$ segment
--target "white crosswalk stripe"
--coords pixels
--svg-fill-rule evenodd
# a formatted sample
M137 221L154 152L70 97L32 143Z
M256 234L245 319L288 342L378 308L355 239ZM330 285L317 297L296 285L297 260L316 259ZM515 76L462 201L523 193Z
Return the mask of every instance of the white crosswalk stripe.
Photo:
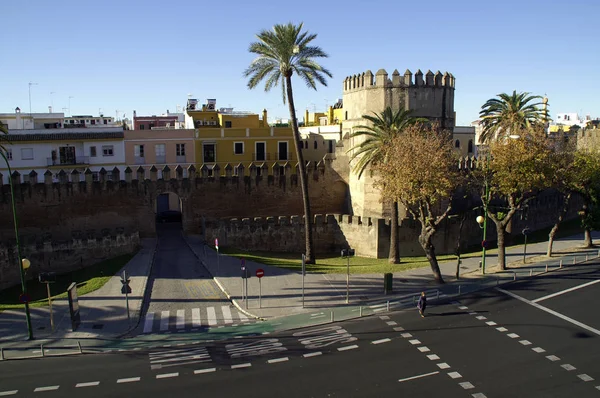
M150 311L146 313L144 321L143 333L163 332L174 331L182 331L188 329L196 329L202 327L210 327L220 325L239 325L240 323L233 324L238 320L242 323L247 323L251 322L247 315L230 306L217 306L201 308L181 309L176 310Z

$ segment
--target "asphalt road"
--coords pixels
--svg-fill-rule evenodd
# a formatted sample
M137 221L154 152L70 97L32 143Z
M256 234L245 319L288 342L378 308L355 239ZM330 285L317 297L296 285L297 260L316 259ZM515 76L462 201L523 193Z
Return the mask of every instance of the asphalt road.
M183 238L181 231L181 225L177 223L157 224L158 246L153 269L148 282L151 293L149 302L145 303L140 326L136 329L135 334L144 333L173 333L182 331L197 330L224 325L249 322L248 318L235 308L216 284L204 266L200 263Z
M463 297L459 301L429 306L424 319L415 310L401 311L350 321L273 334L191 346L175 346L146 351L7 362L1 364L0 394L15 391L14 396L67 396L77 392L92 397L108 396L121 397L138 396L161 397L172 393L182 397L211 396L234 397L375 397L383 396L506 397L600 397L600 335L595 298L600 294L600 268L597 263L568 268L559 272ZM37 393L35 388L55 388Z

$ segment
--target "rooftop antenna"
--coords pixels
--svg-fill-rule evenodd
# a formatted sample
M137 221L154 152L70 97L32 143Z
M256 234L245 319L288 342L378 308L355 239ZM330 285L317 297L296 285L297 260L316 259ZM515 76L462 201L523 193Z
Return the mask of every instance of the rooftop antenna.
M69 103L68 107L69 113L69 117L71 117L72 116L71 111L71 98L75 98L72 96L67 97L69 98Z
M116 110L115 113L116 111L116 115L115 122L116 122L120 120L118 114L119 116L119 112L124 112L120 110Z

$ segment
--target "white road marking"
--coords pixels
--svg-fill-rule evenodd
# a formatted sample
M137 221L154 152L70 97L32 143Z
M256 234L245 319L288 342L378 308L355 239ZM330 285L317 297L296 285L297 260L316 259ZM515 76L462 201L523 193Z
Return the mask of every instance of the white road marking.
M75 388L85 387L98 386L100 382L98 381L93 381L95 382L90 382L80 383L76 384Z
M533 351L537 353L542 353L546 351L543 348L539 347L535 347L531 349L533 350Z
M561 367L568 371L571 371L576 369L575 367L569 364L565 364L561 365Z
M522 340L518 342L521 343L523 345L528 346L526 345L531 345L532 343L530 341L526 340Z
M441 358L436 354L429 354L431 355L427 355L427 358L431 360L438 360Z
M488 398L482 393L476 393L472 394L472 397L475 398Z
M168 330L169 326L169 311L161 311L160 331L164 331Z
M600 385L598 386L594 387L598 390L600 390Z
M154 318L154 313L152 312L150 312L146 314L144 325L143 333L149 333L152 331Z
M156 379L171 378L180 376L179 375L179 373L177 372L173 373L161 374L156 375Z
M372 341L371 345L372 344L376 344L374 345L379 344L389 342L392 340L388 338L385 338L383 339Z
M231 369L237 369L251 367L251 363L245 363L241 364L231 365Z
M39 387L34 389L34 392L40 392L58 390L60 386L56 385L54 386Z
M593 381L595 379L590 376L586 374L582 374L578 375L578 377L585 382Z
M268 363L278 363L288 361L289 359L288 357L284 357L282 358L272 359L268 360Z
M548 355L550 356L546 356L546 358L554 362L555 361L559 361L560 359L560 358L554 355Z
M339 346L338 351L344 351L358 348L358 345L349 345L351 346L340 347Z
M176 328L179 329L183 329L185 326L185 310L177 310L176 321Z
M477 316L476 319L481 320L485 320L488 319L484 316Z
M515 338L517 338L521 337L517 334L513 333L509 333L508 335L507 333L507 336L514 339Z
M408 338L412 337L412 334L408 333L403 333L400 335L404 338Z
M429 376L434 375L439 373L439 371L435 371L435 372L428 373L410 377L402 379L397 380L400 382L402 382L412 380Z
M138 382L142 379L139 377L133 377L131 378L118 379L117 382L118 383L125 383L134 382Z
M463 376L460 373L456 372L449 372L448 375L450 377L453 379L461 378Z
M0 396L8 396L17 394L18 390L12 390L10 391L6 391L0 392Z
M446 369L451 368L449 367L451 366L446 363L440 363L436 365L441 369Z
M598 279L593 281L585 283L581 285L577 286L545 296L531 301L533 303L535 303L548 299L567 293L582 288L598 283L600 283L600 279Z
M200 374L214 372L216 371L216 368L208 368L206 369L202 369L194 370L194 374Z
M473 389L474 387L474 385L472 383L468 382L462 382L458 384L464 389Z
M393 330L396 331L404 331L404 328L402 327L394 327Z
M467 306L459 306L458 309L465 310L469 309L468 308Z
M306 358L317 356L323 355L322 354L322 352L314 352L310 353L307 353L303 355Z
M504 327L499 327L495 329L498 331L503 332L505 332L509 330Z
M498 324L497 323L492 321L489 321L485 323L490 326L494 326Z
M513 293L507 291L500 288L495 289L510 296L521 301L531 305L539 309L549 313L566 321L574 324L599 336L600 336L600 330L591 327L573 319L557 312L541 305L526 299Z
M233 323L231 312L229 306L221 306L222 312L224 316L224 321L226 324L230 324Z
M380 316L379 318L382 320L388 320L391 318L388 316Z
M397 325L397 322L393 321L389 321L385 323L390 326L394 326Z
M429 348L425 346L420 346L422 347L418 347L418 350L421 352L429 352L430 350Z
M212 326L217 324L216 315L214 307L209 307L208 306L207 311L208 324Z
M409 343L413 345L417 345L422 343L419 340L415 339L411 340L409 340Z
M477 315L477 312L470 312L467 314L472 315Z
M243 313L239 311L238 310L238 315L242 323L243 322L248 322L249 320L247 316Z
M192 327L196 328L201 326L201 320L200 309L198 308L193 308L192 311Z

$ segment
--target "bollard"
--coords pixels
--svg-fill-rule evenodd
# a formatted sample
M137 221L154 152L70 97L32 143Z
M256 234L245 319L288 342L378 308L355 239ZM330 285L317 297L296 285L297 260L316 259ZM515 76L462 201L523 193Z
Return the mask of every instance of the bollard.
M586 262L587 262L589 258L587 254L586 257Z
M359 309L359 317L362 317L362 306L360 306Z
M545 267L545 272L548 272L548 264L546 264Z
M530 269L530 278L533 274L533 269Z
M389 299L386 304L386 311L389 312L390 304Z
M576 264L576 257L574 257L573 262L573 264Z
M562 268L563 266L563 260L561 259L559 263L559 268Z
M458 295L462 294L461 293L461 285L458 285Z
M439 299L439 290L436 290L436 299Z
M3 348L0 348L0 360L4 360L5 359L4 356Z
M600 257L600 248L598 251L597 257Z
M81 341L77 341L77 344L79 349L79 353L82 354L83 354L82 348L80 342Z
M515 282L517 278L516 273L517 272L513 272L513 279Z
M331 311L331 321L333 324L334 320L334 313L335 312Z
M44 357L45 355L44 351L43 344L40 344L41 352L41 356Z

